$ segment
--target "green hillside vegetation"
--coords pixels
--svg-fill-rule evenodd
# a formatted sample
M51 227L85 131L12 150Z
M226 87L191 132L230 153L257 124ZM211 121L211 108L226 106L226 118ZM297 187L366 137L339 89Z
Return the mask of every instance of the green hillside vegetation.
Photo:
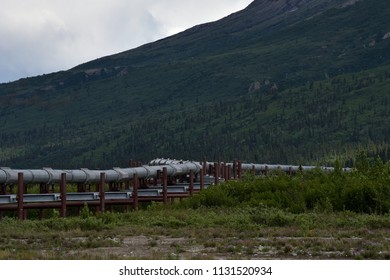
M300 1L278 1L256 0L246 9L216 22L198 26L176 35L126 52L96 60L65 71L0 85L0 165L22 168L49 166L56 168L108 168L114 166L126 166L130 158L145 161L158 157L167 157L200 160L206 157L210 160L234 160L294 164L327 163L337 157L348 162L361 148L387 161L389 128L387 124L390 69L390 39L386 36L390 31L390 9L384 0L359 1L353 5L343 7L345 1L331 0L312 1L308 4Z
M389 111L390 67L384 67L356 74L346 74L327 80L309 83L305 86L274 92L265 86L258 92L243 95L236 99L217 100L202 104L195 102L191 107L180 103L176 109L164 110L158 106L152 109L146 106L143 114L124 123L115 125L118 120L103 119L76 121L71 113L57 128L45 121L36 127L32 120L31 128L20 135L16 133L2 133L2 157L15 165L24 157L29 158L29 166L35 166L45 160L59 167L74 166L93 166L103 162L105 167L109 167L119 163L125 164L130 157L136 158L142 152L149 159L162 156L177 158L193 158L201 160L205 156L215 159L233 159L238 157L243 160L255 162L304 163L326 163L337 158L348 160L353 159L358 150L368 150L372 153L380 155L384 160L388 159L388 147L389 127L386 121Z

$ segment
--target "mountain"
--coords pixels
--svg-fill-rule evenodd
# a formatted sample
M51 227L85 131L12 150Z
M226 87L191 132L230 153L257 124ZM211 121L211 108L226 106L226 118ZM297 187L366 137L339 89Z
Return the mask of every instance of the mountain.
M236 158L249 161L294 164L327 162L337 156L349 159L357 150L367 149L386 159L390 133L388 122L390 85L390 7L385 0L255 0L245 9L217 21L196 26L173 36L121 53L97 59L68 70L0 85L0 165L21 168L48 166L55 168L104 168L127 165L130 159L146 161L158 157L167 157L200 160L205 157L209 160L232 160Z

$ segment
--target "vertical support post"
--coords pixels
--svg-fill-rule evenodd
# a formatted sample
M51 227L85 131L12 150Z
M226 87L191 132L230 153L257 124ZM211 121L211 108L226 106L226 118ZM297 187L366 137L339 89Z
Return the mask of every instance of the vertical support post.
M157 170L157 175L156 180L157 186L160 182L161 185L161 179L162 175L161 177L162 171L161 170Z
M61 173L60 191L61 195L61 211L60 216L63 218L65 218L67 214L67 207L66 200L67 202L66 189L66 173Z
M242 165L240 161L238 161L237 166L238 170L237 173L238 179L241 179L242 177Z
M133 206L134 210L138 210L138 194L139 182L138 175L136 172L133 176Z
M215 181L215 185L218 185L219 181L219 173L220 169L219 167L219 163L215 162L214 165L214 173L215 179L214 177Z
M18 216L19 220L24 220L25 217L24 216L23 199L24 191L24 179L23 174L24 173L20 172L18 174Z
M1 184L0 189L0 193L1 195L5 195L6 193L6 185L5 184Z
M47 184L43 183L40 183L40 193L47 193L47 189L46 188Z
M207 169L202 168L200 171L200 191L204 190L204 182L205 170Z
M267 176L268 174L268 167L266 164L265 169L264 175Z
M168 167L163 167L163 201L164 205L166 205L168 201L168 192L167 187L168 183L167 168Z
M156 177L152 178L153 186L156 187L158 185L157 180L158 182L158 177L156 173Z
M190 170L189 179L190 183L189 181L189 192L190 196L192 196L194 191L194 171L192 170Z
M104 190L105 180L105 173L103 172L101 172L100 175L99 191L100 203L100 211L102 214L105 210L105 194Z
M236 158L233 162L233 177L235 181L237 178L237 161Z
M252 166L252 175L255 176L256 175L256 171L254 163Z
M126 191L130 189L130 180L126 180L125 183L125 189ZM129 205L127 202L124 206L124 212L128 212L129 210Z
M208 175L212 175L213 173L213 165L211 164L209 164L208 173Z
M230 168L231 168L229 164L226 164L225 167L225 174L226 176L225 180L228 181L231 179L230 174Z
M226 166L227 170L226 169L227 176L227 180L231 180L232 176L231 178L231 166L228 165Z

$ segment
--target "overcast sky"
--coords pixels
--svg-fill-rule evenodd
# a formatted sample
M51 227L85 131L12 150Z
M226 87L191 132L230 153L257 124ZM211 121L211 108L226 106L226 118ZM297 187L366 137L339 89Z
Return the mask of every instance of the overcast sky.
M0 83L19 79L68 69L93 59L127 50L168 36L184 30L198 24L217 20L221 18L246 7L253 0L0 0Z

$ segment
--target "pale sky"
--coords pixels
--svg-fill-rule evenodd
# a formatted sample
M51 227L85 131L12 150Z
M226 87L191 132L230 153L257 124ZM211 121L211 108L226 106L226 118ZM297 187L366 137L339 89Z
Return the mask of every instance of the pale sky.
M217 20L244 8L250 4L253 0L0 0L0 83L12 81L25 77L30 77L68 69L80 64L100 57L117 53L172 35L198 24Z

